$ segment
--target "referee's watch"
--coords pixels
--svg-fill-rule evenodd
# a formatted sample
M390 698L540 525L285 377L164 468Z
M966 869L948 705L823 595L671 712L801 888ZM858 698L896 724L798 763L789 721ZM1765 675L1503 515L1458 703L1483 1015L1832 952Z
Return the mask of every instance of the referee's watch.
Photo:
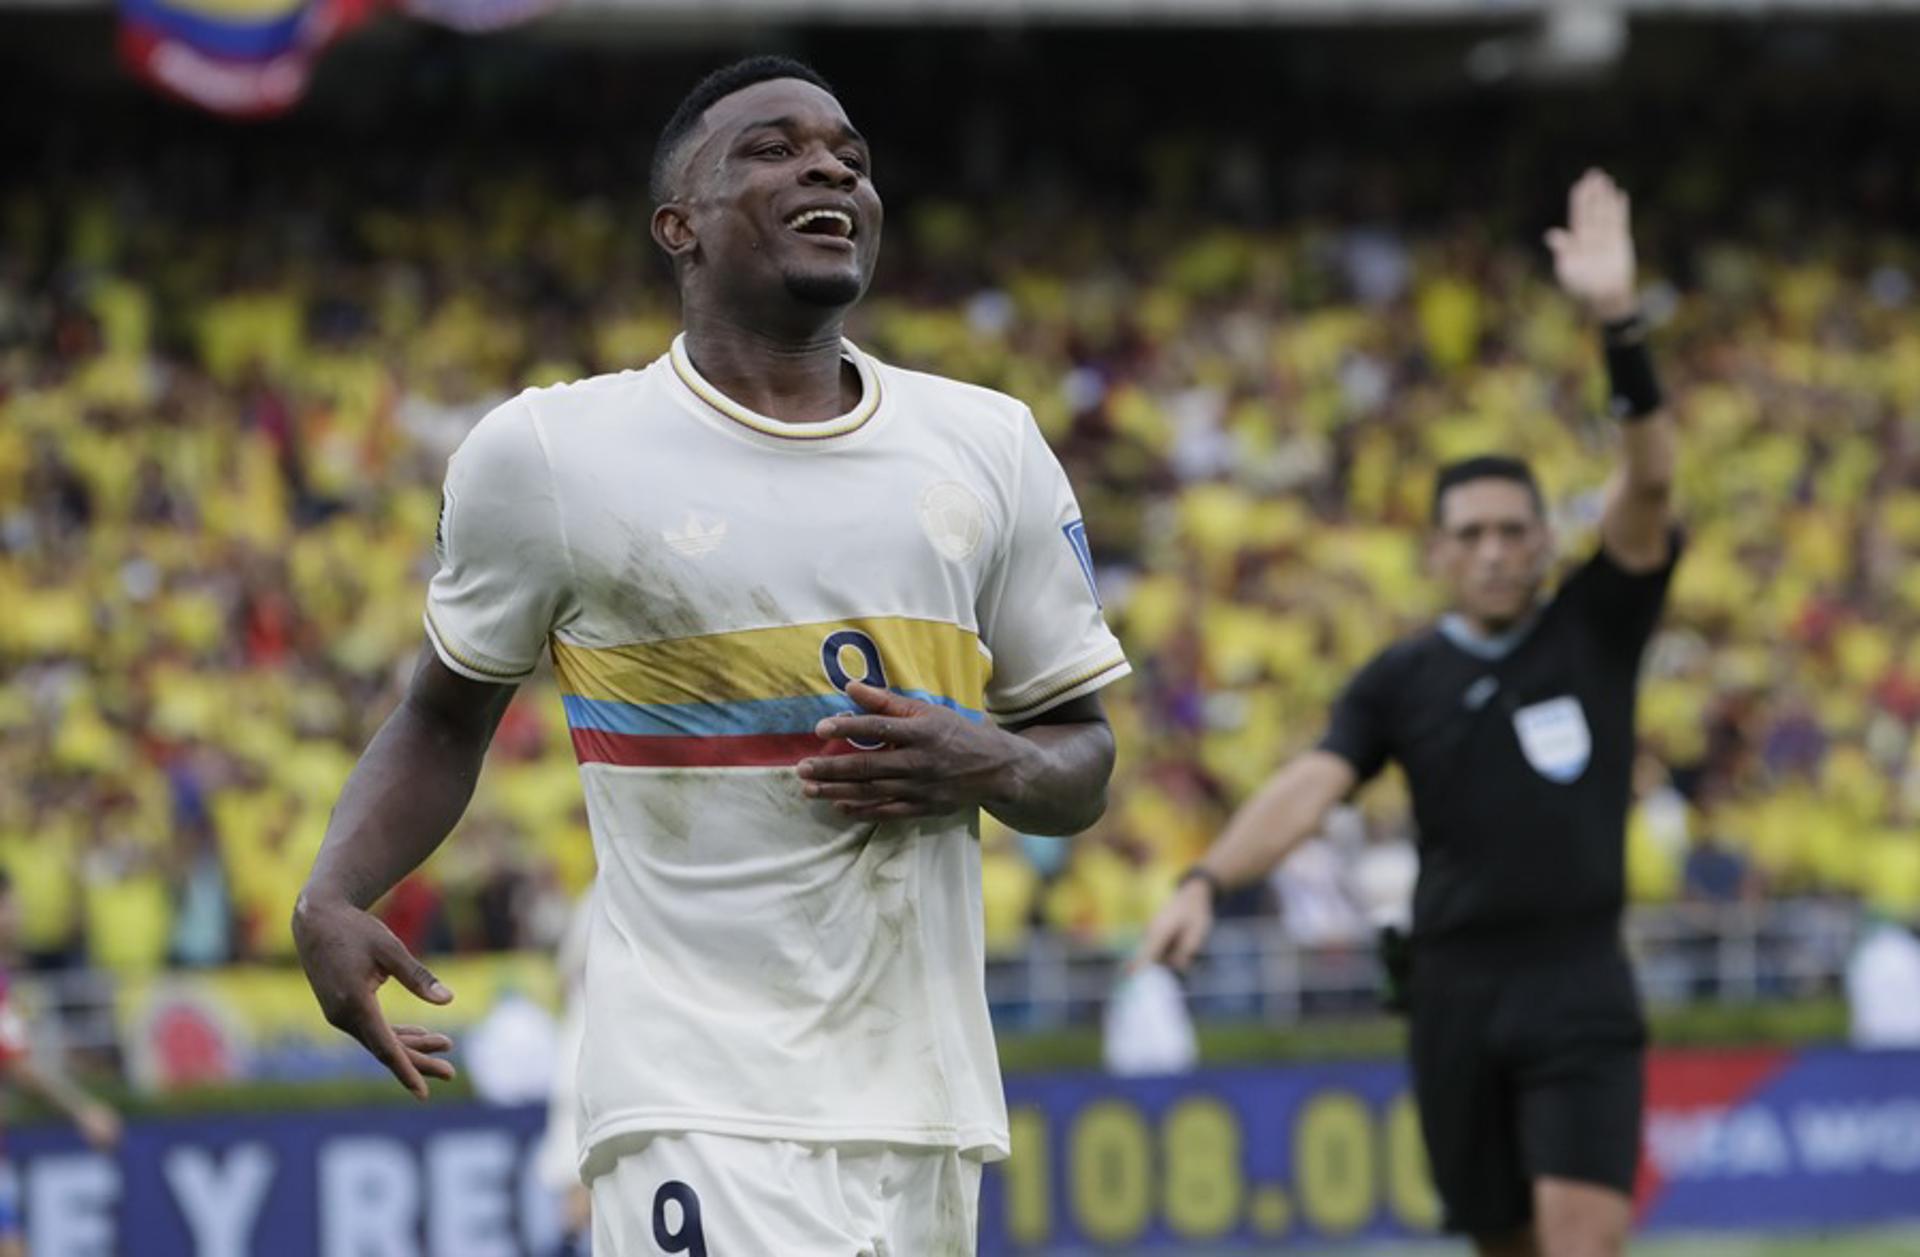
M1217 875L1199 864L1189 867L1179 878L1175 886L1182 887L1191 882L1201 882L1207 886L1211 903L1217 905L1226 893L1226 888Z

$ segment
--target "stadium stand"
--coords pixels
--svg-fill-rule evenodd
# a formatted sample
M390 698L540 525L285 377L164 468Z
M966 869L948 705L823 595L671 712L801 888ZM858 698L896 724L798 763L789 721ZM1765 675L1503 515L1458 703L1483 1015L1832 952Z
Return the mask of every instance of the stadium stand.
M23 943L36 967L91 965L122 973L290 956L285 920L344 773L389 706L420 642L419 613L445 456L487 407L524 386L645 363L675 326L635 183L589 143L547 150L523 137L455 148L287 135L252 167L181 130L140 157L48 160L0 199L0 780L0 859L21 891ZM1108 821L1073 847L988 830L987 923L996 948L1016 950L1034 929L1088 943L1124 943L1232 806L1315 725L1339 678L1433 607L1419 555L1432 469L1444 458L1497 445L1535 459L1571 556L1587 542L1606 442L1593 340L1552 290L1523 209L1482 214L1440 156L1388 144L1356 113L1342 142L1296 153L1283 192L1313 212L1257 216L1262 162L1234 137L1135 144L1142 181L1116 212L1115 174L1089 153L1086 193L1049 182L986 201L939 198L948 180L897 138L918 195L894 198L888 262L855 336L881 357L1002 388L1028 401L1080 487L1107 601L1139 672L1111 701L1124 757ZM1785 158L1753 145L1706 175L1635 186L1649 222L1660 355L1688 431L1683 489L1693 540L1643 698L1644 796L1632 832L1632 886L1639 902L1833 893L1920 918L1920 743L1920 465L1919 254L1893 224L1917 194L1859 143L1833 154L1849 231L1819 203L1729 205L1743 177ZM542 679L510 711L463 833L385 908L393 927L417 949L485 950L551 941L592 864L559 705ZM1520 172L1551 140L1518 138L1471 169L1549 204L1561 172ZM1404 804L1391 784L1363 799L1372 834L1403 836ZM1805 153L1817 118L1780 152Z

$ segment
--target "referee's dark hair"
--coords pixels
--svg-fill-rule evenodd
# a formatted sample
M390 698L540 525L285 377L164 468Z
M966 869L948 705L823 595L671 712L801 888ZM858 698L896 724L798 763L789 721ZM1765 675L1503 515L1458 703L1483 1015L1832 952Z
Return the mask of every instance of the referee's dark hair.
M653 154L649 175L649 194L656 205L670 201L675 193L674 176L679 150L709 108L722 99L759 83L779 79L799 79L834 95L832 86L814 69L792 58L778 55L758 55L721 67L702 78L679 104L662 129Z
M1457 461L1443 466L1437 476L1432 500L1430 522L1436 527L1442 522L1444 501L1448 492L1463 484L1486 479L1500 479L1518 484L1526 489L1537 514L1545 516L1544 497L1530 467L1521 459L1503 455L1481 455Z

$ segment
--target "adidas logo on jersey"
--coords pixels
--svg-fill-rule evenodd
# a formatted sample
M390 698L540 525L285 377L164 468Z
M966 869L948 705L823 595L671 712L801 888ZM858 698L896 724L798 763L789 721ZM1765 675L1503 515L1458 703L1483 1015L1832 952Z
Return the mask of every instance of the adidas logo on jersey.
M728 527L725 520L705 521L690 511L679 529L668 529L662 534L667 546L684 557L697 558L710 553L719 547L726 537Z

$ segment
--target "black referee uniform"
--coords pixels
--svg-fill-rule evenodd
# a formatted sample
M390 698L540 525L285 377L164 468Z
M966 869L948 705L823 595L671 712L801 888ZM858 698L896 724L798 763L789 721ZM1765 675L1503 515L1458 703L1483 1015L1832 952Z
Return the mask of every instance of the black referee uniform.
M1513 1232L1532 1219L1531 1180L1556 1176L1631 1192L1639 1149L1645 1026L1619 930L1624 903L1624 841L1635 749L1635 698L1640 660L1660 614L1681 545L1676 535L1664 568L1630 574L1602 552L1576 571L1530 619L1499 639L1481 638L1455 617L1390 647L1357 674L1335 706L1321 749L1347 759L1363 782L1395 759L1408 777L1422 858L1414 905L1409 1003L1412 1076L1429 1155L1449 1230L1482 1236Z

